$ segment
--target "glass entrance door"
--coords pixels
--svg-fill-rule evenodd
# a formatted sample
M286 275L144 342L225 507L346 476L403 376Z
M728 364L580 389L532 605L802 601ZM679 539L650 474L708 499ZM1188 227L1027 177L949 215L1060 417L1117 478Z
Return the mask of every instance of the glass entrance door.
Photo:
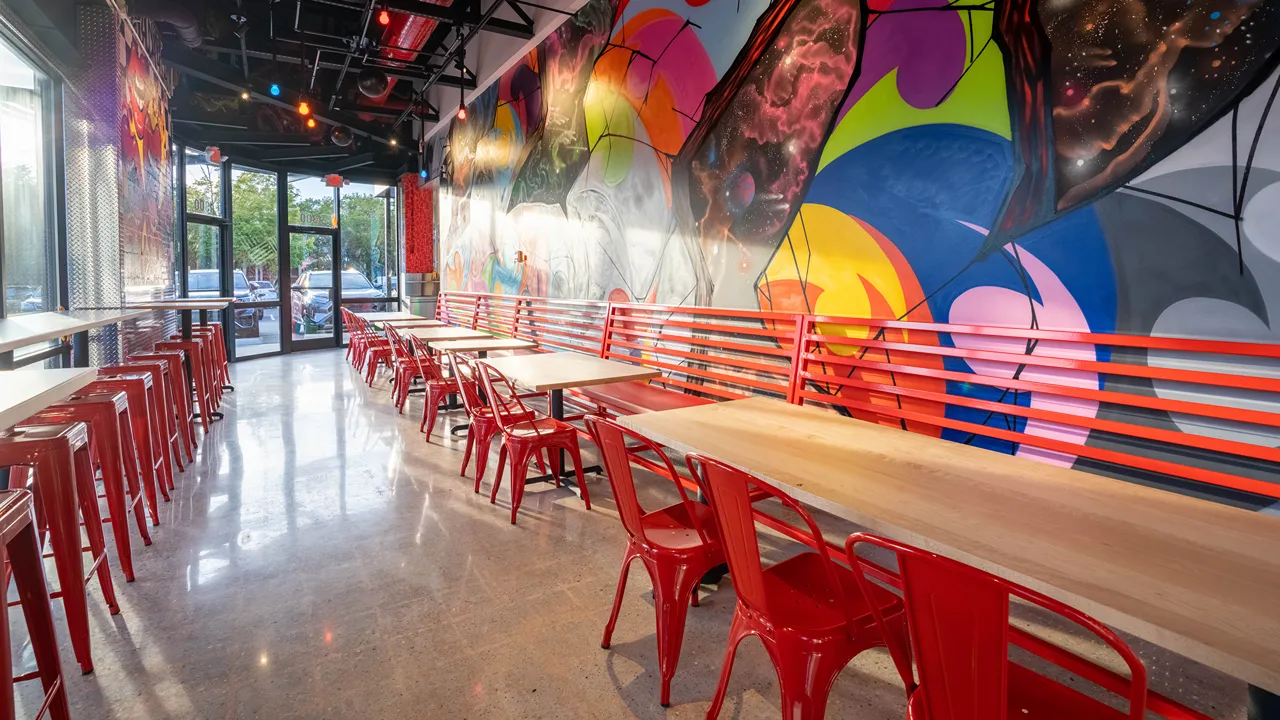
M285 316L280 307L289 299L282 294L288 291L288 282L280 282L280 260L278 213L278 177L276 173L258 171L234 165L231 172L231 225L233 262L231 284L234 299L234 357L238 359L279 352L284 349L282 341Z
M333 260L337 254L337 234L331 231L301 230L291 228L289 235L291 316L293 346L294 350L336 346L337 342L338 323L337 318L341 291L338 286L337 269Z

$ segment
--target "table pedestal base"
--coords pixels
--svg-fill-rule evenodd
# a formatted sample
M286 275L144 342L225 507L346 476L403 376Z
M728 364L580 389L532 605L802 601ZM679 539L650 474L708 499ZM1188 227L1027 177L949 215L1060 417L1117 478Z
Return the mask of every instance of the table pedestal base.
M1248 689L1248 720L1280 720L1280 697L1258 687L1250 685Z

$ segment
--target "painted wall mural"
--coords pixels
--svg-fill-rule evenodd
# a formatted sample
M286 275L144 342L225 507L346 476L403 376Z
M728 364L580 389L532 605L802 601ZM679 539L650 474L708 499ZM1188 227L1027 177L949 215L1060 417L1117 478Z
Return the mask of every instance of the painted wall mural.
M490 89L450 131L440 199L441 262L446 289L1089 331L1280 341L1272 322L1280 302L1280 134L1264 127L1280 81L1275 71L1280 25L1276 0L1095 0L1068 4L1036 1L850 0L590 0L581 12ZM919 377L922 389L1093 417L1120 417L1106 405ZM1117 440L1054 424L936 404L924 410L975 423L1014 423L1027 434L1104 448ZM1275 445L1280 438L1224 423L1125 410L1125 422ZM964 347L1107 360L1108 351L987 340ZM1049 371L947 357L931 361L948 370L1029 379ZM1062 465L1086 465L1077 456L941 431L945 436ZM1094 373L1055 371L1052 381L1097 389L1105 381ZM1184 398L1187 389L1131 380L1124 391ZM1270 400L1242 395L1225 401L1280 411ZM1180 362L1152 353L1151 364ZM1161 458L1168 448L1139 450Z
M168 93L147 57L158 57L158 39L154 53L149 53L129 27L127 18L118 20L121 107L120 126L119 205L122 277L127 292L146 294L174 283L173 270L174 257L172 240L174 211L171 178L171 158L168 128Z

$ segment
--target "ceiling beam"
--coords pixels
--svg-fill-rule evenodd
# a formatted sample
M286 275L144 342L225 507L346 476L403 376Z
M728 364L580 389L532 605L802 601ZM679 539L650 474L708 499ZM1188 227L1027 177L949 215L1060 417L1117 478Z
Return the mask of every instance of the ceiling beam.
M383 71L389 76L399 80L424 81L437 70L436 66L400 63L390 64L367 63L354 58L349 69L358 72L367 67ZM299 56L282 54L261 50L249 49L244 53L251 58L300 65L305 61ZM437 84L468 89L476 89L476 79L472 76L443 75L437 80ZM241 56L241 50L237 48L206 45L202 49L237 57ZM321 60L318 65L321 69L332 70L341 70L341 63ZM325 49L324 52L335 53L342 51ZM307 64L313 63L312 59L306 59Z
M235 145L304 146L313 144L315 140L312 136L292 133L276 133L214 128L203 128L182 132L180 137L208 145Z
M344 158L350 154L348 148L339 146L309 146L296 148L262 151L259 156L262 160L271 161Z
M183 73L238 92L248 91L255 101L293 110L304 96L295 90L283 86L280 97L270 95L267 84L253 80L245 81L237 68L172 43L166 43L161 54L165 63ZM390 146L390 138L386 128L366 123L346 114L327 110L313 101L314 108L313 115L317 121L333 125L344 125L353 132Z
M384 106L346 105L338 105L337 110L353 114L366 114L379 117L397 118L402 109L390 109ZM414 113L414 117L429 122L438 122L440 118L438 111L431 109Z

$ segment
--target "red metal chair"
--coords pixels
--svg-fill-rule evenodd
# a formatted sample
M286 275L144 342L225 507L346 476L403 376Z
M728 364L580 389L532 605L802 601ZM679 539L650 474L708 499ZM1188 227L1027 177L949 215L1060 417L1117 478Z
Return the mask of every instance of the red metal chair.
M452 376L446 376L436 357L431 354L425 342L413 335L408 335L409 342L413 350L414 361L418 363L419 373L425 380L425 401L420 431L424 432L428 441L433 430L441 404L449 395L457 395L461 393L456 370ZM469 439L467 453L470 454L471 444ZM407 398L407 387L405 391Z
M32 468L27 473L11 472L10 487L24 485L33 479L38 531L41 537L48 533L59 581L59 590L49 596L62 599L74 654L83 673L93 672L86 586L96 575L111 615L119 613L106 555L101 519L88 449L88 430L82 422L69 425L43 426L9 431L0 436L0 467ZM82 519L90 547L82 549L79 528ZM86 577L82 553L89 550L93 559Z
M194 417L191 394L188 389L184 364L184 353L180 351L157 352L135 354L128 357L125 364L138 361L147 362L164 361L168 368L167 379L170 388L166 394L172 407L175 429L180 435L180 446L185 453L188 462L193 462L196 445L194 435ZM179 453L175 451L174 458L179 460ZM179 471L184 468L179 461Z
M33 517L32 494L24 490L0 491L0 551L3 555L5 565L0 589L7 597L10 575L15 579L37 668L36 672L14 678L12 670L8 613L0 614L0 720L12 720L15 716L13 683L39 678L44 691L44 698L36 717L43 717L46 712L55 720L68 720L70 716L64 680L59 657L56 636L37 532Z
M393 394L393 402L401 414L408 398L409 391L414 380L423 377L420 362L411 350L404 337L391 326L387 326L387 336L391 343L393 352L388 364L392 372Z
M893 579L891 573L855 554L859 545L873 546L895 553L903 602L895 617L872 604L872 615L888 641L889 652L907 689L907 718L915 720L1004 720L1008 718L1035 720L1139 720L1146 717L1147 701L1146 670L1136 655L1113 631L1078 610L1029 589L954 560L878 536L857 532L846 540L847 557L858 564L856 576L863 598L874 596L882 589L866 577ZM1013 596L1054 613L1086 629L1110 646L1128 666L1131 680L1110 690L1128 698L1128 712L1119 711L1070 687L1012 662L1007 655L1012 633L1008 611ZM900 629L905 618L906 634Z
M587 416L585 421L588 432L599 448L622 523L629 537L611 613L601 641L602 648L608 649L623 599L629 567L635 558L641 559L652 581L654 592L659 664L661 679L660 702L665 707L670 706L670 686L680 656L688 604L696 605L699 578L725 561L709 506L691 500L680 482L675 483L681 502L647 513L638 501L630 459L631 453L649 451L655 454L668 469L671 477L677 476L674 466L660 447L648 439L610 420L597 416ZM628 440L638 441L639 445L627 446Z
M875 585L865 601L854 572L832 560L822 535L810 514L793 498L740 470L699 454L689 454L686 460L693 477L701 483L711 503L738 600L719 683L707 718L717 718L723 703L737 648L742 639L755 634L763 643L778 673L783 718L817 719L823 717L830 689L840 671L860 652L885 643L869 607L878 606L888 615L901 611L898 596ZM803 552L766 568L762 566L752 506L752 489L764 491L800 517L807 527L808 545L818 552Z
M465 477L465 472L474 451L476 458L476 480L473 492L479 493L482 479L484 475L492 440L499 430L493 411L480 394L477 373L472 360L460 354L451 351L446 353L453 376L457 381L464 408L469 418L467 441L460 475ZM432 404L429 398L428 405Z
M503 470L508 454L511 458L511 523L515 525L517 514L523 498L529 462L544 451L548 452L554 482L559 488L561 467L560 457L556 450L566 450L574 464L576 475L582 498L587 509L591 508L589 493L584 478L576 428L562 421L539 415L525 405L510 380L486 362L477 360L473 364L503 439L500 447L499 462L490 501L495 502L502 479Z

